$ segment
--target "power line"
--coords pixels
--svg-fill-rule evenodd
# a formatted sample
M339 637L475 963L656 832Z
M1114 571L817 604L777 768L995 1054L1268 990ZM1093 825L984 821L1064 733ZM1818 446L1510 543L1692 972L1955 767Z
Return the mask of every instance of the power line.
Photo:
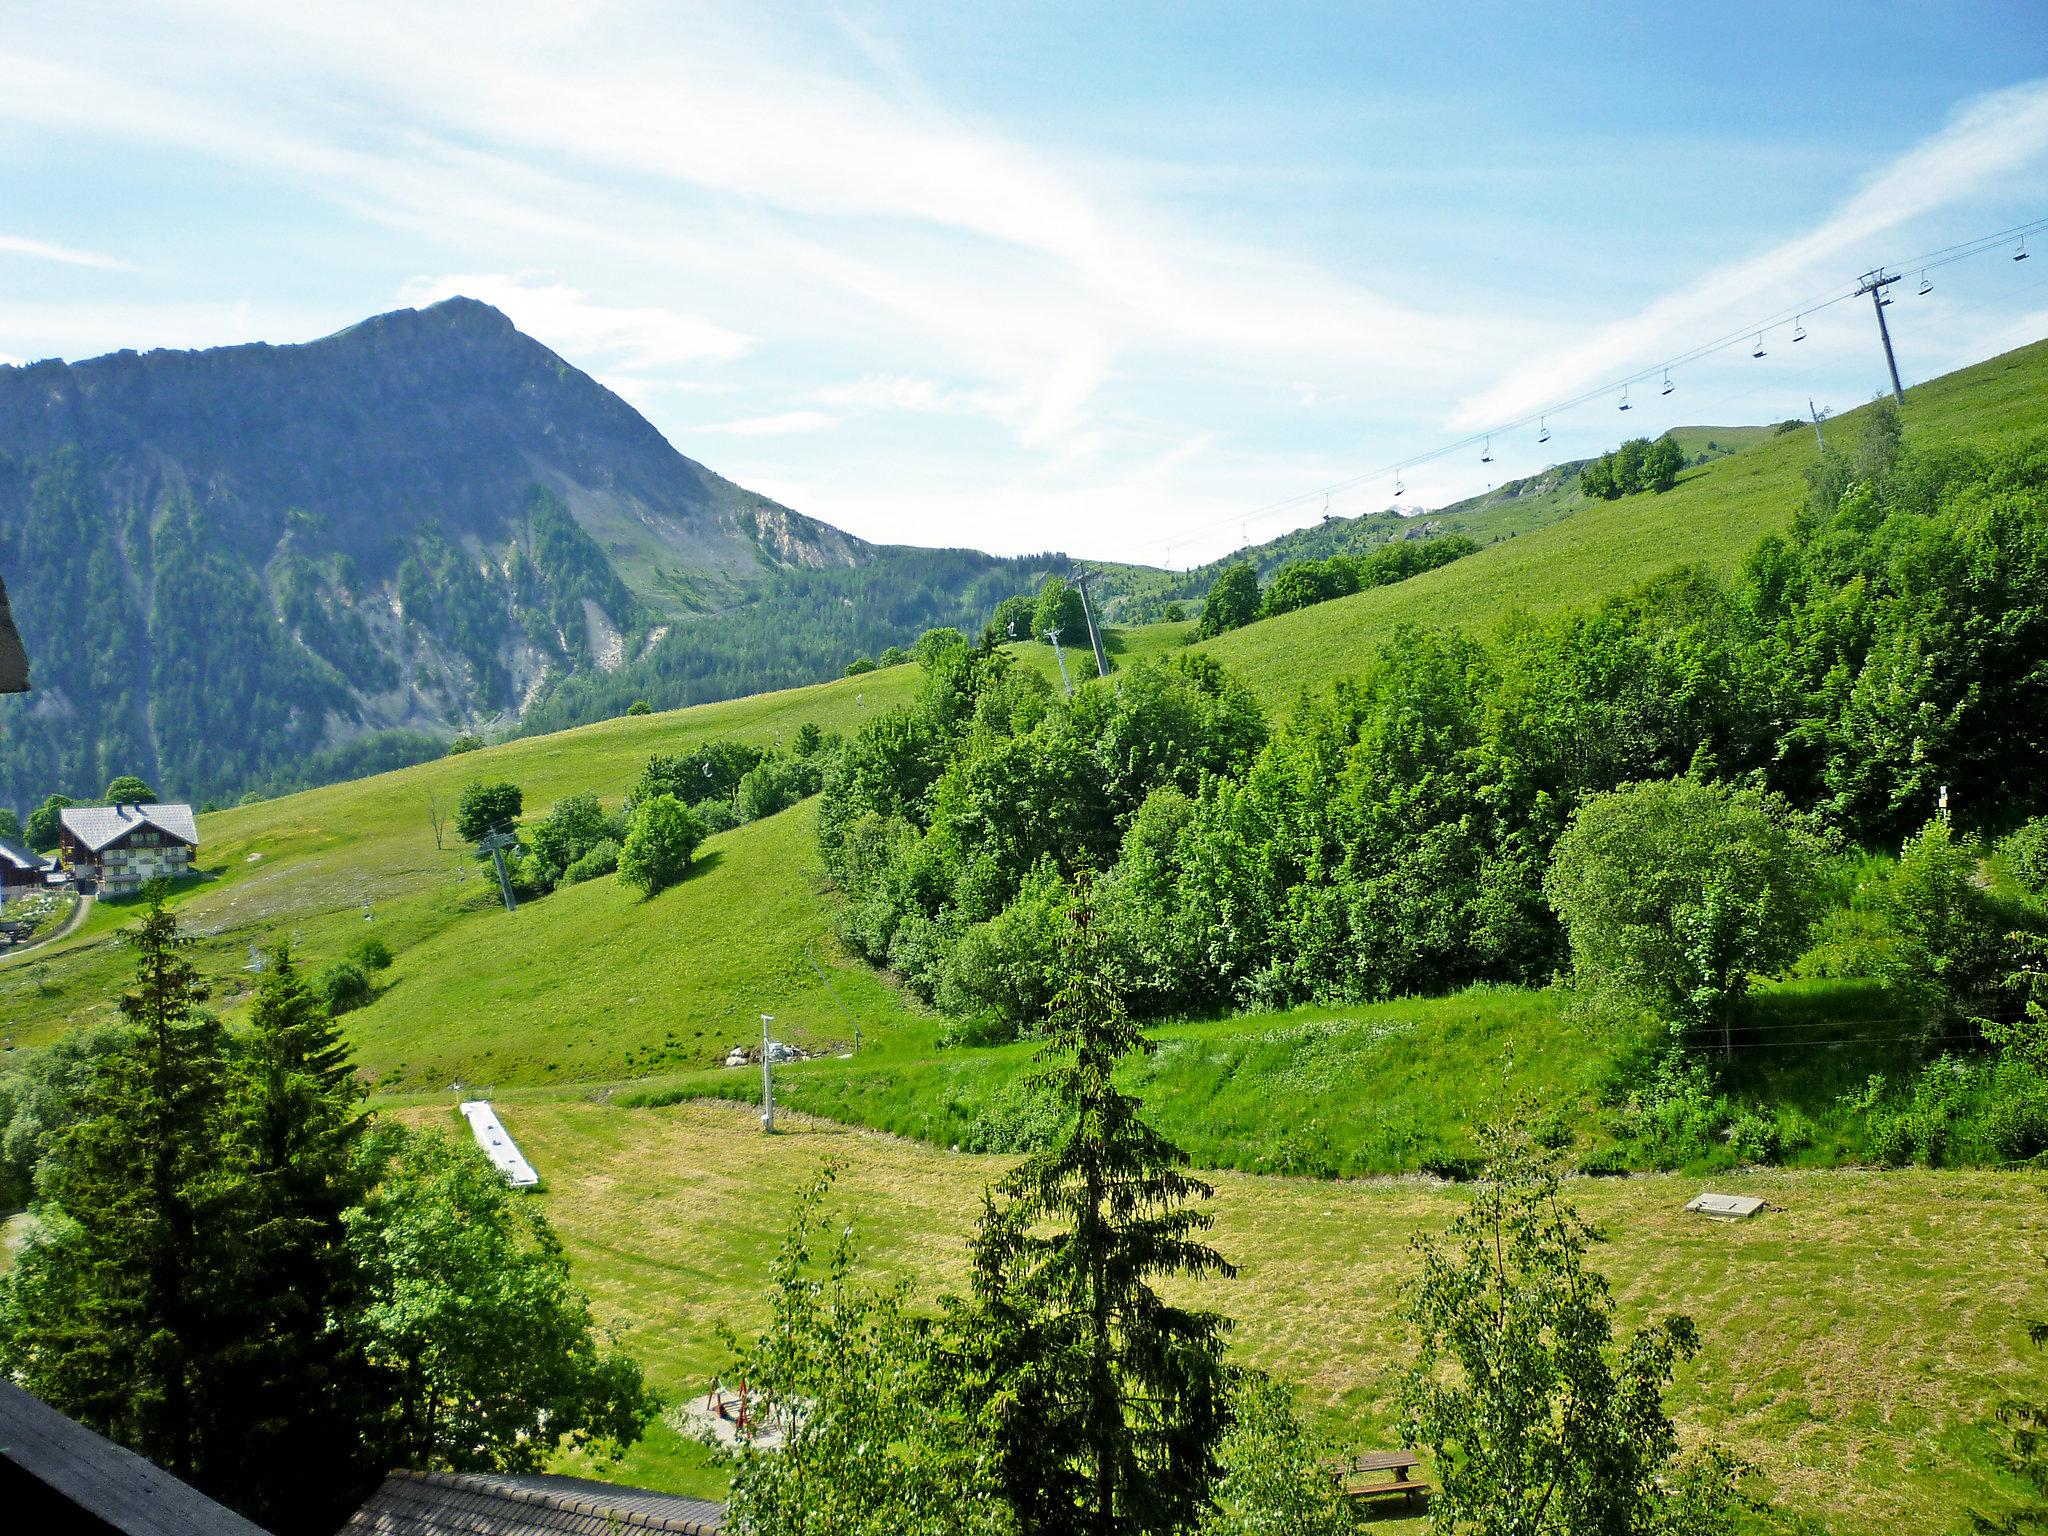
M1117 553L1128 556L1179 543L1237 521L1246 527L1245 542L1249 544L1248 524L1391 476L1398 482L1402 473L1533 425L1547 426L1547 417L1622 394L1632 385L1647 382L1747 342L1752 336L1760 339L1790 323L1798 328L1803 320L1870 292L1869 279L1892 271L1928 273L1994 251L2036 232L2048 231L2048 216L1911 256L1875 269L1853 286L1817 294L1665 359L1560 400L1406 458L1270 502L1247 513L1239 512L1181 529L1166 537L1128 546Z

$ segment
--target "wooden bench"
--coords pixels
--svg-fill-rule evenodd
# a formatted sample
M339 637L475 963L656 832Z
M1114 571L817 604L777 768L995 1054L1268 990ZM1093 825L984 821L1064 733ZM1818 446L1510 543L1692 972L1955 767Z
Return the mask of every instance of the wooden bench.
M1325 1469L1348 1499L1374 1504L1400 1502L1426 1498L1432 1489L1429 1484L1412 1478L1410 1474L1420 1465L1419 1458L1410 1451L1359 1452L1324 1463Z

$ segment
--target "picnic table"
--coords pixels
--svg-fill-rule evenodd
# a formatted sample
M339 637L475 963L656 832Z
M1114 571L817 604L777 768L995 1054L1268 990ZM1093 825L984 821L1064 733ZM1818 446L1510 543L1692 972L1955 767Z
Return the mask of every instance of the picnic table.
M1408 1451L1374 1451L1353 1453L1324 1463L1325 1469L1349 1499L1370 1503L1401 1502L1426 1498L1431 1490L1430 1484L1412 1478L1411 1473L1420 1466L1419 1457Z

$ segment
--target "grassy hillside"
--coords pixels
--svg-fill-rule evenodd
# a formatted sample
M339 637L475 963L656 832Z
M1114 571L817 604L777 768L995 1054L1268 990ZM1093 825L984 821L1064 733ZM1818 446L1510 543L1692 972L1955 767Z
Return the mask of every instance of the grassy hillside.
M809 805L708 840L693 878L649 903L609 881L563 889L508 916L498 904L494 880L449 831L437 850L428 809L449 810L472 777L520 784L529 817L570 793L590 790L615 807L652 754L723 736L770 748L808 721L840 732L914 697L919 673L907 665L815 686L667 713L621 718L201 817L203 879L183 886L174 897L218 1006L231 1015L252 984L248 948L288 938L310 965L326 963L372 932L398 955L374 1003L350 1017L365 1067L380 1084L622 1077L711 1061L773 1011L792 1040L849 1039L852 1026L812 964L864 1022L910 1017L895 991L839 953L830 939L831 909L816 869ZM0 1012L7 1046L32 1047L77 1024L114 1017L114 999L133 969L117 938L133 906L102 903L77 936L0 962ZM1178 647L1186 628L1160 626L1110 640L1121 658L1138 659ZM1056 664L1047 645L1019 646L1020 660L1051 677Z
M793 1039L829 1042L896 1029L907 1052L927 1051L932 1030L877 976L837 953L807 831L809 809L711 839L696 877L654 902L634 902L610 883L564 890L511 917L496 909L486 873L453 841L437 851L428 818L430 800L450 809L462 784L475 776L519 782L532 815L570 791L592 790L614 806L650 753L724 735L772 746L807 720L839 731L913 696L916 671L897 667L838 682L664 714L617 719L202 818L204 879L177 897L218 1002L231 1014L249 985L249 946L287 937L317 966L374 931L399 955L375 1002L351 1018L366 1066L383 1085L423 1085L460 1078L507 1083L667 1076L712 1062L770 1011ZM1770 435L1688 474L1671 493L1597 504L1420 578L1255 624L1212 643L1213 652L1252 681L1270 710L1284 710L1299 690L1360 669L1395 622L1492 624L1514 604L1543 608L1597 597L1683 559L1731 569L1760 534L1790 518L1814 450L1810 434ZM0 965L0 1014L10 1043L29 1047L74 1024L109 1015L129 967L115 940L123 913L102 908L76 937ZM1914 390L1906 410L1909 433L1982 441L2042 427L2048 390L2048 345L2037 345ZM1112 632L1111 649L1128 658L1165 653L1186 640L1186 625ZM1219 1128L1214 1159L1254 1166ZM1018 654L1050 675L1050 649L1027 643ZM1361 1150L1359 1167L1386 1166Z
M1739 1227L1700 1221L1680 1209L1703 1186L1679 1175L1576 1182L1571 1196L1608 1237L1592 1259L1612 1279L1626 1325L1675 1310L1695 1317L1706 1348L1680 1378L1673 1402L1682 1426L1721 1437L1753 1463L1789 1530L1816 1520L1838 1535L1967 1530L1968 1511L2006 1508L2019 1491L1988 1462L1993 1414L2007 1394L2043 1390L2043 1359L2026 1341L2028 1320L2048 1316L2044 1176L1965 1173L1778 1173L1744 1175L1738 1187L1773 1202L1767 1215ZM800 1118L771 1140L743 1109L698 1104L650 1112L518 1095L499 1108L546 1181L543 1201L599 1311L672 1397L700 1392L725 1358L717 1328L746 1332L765 1320L765 1271L794 1193L828 1160L840 1169L835 1204L853 1221L878 1272L916 1280L927 1292L965 1283L960 1242L1003 1159L953 1154ZM1410 1347L1399 1319L1400 1286L1416 1271L1410 1240L1447 1223L1465 1194L1419 1179L1338 1184L1224 1174L1218 1178L1216 1246L1242 1268L1237 1281L1203 1286L1200 1297L1236 1314L1239 1358L1285 1373L1326 1426L1359 1447L1392 1444L1392 1388ZM712 1493L719 1479L698 1447L660 1427L611 1477ZM415 1117L450 1123L444 1107Z
M1597 599L1677 564L1696 563L1723 574L1735 569L1761 536L1787 526L1805 496L1805 472L1819 453L1810 431L1763 435L1742 451L1686 471L1671 492L1586 503L1572 515L1410 580L1265 620L1207 643L1205 648L1244 677L1269 702L1358 671L1392 627L1402 623L1489 628L1511 609L1547 610ZM1902 415L1909 440L1987 443L2048 428L2048 342L2040 342L1912 389ZM1865 407L1828 423L1838 442L1853 442Z

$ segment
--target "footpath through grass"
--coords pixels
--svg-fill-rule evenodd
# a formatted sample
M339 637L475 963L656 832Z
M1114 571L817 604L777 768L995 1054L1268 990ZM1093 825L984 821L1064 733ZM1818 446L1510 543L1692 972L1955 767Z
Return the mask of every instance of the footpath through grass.
M1866 1533L1966 1531L1969 1510L2001 1511L2021 1492L1995 1465L1992 1419L2009 1394L2048 1392L2048 1361L2027 1342L2028 1323L2048 1316L2048 1177L2039 1173L1778 1171L1714 1184L1768 1198L1774 1209L1747 1225L1711 1224L1681 1211L1704 1183L1678 1174L1572 1181L1569 1195L1607 1235L1592 1260L1612 1281L1627 1325L1674 1310L1694 1316L1706 1347L1678 1382L1673 1404L1684 1431L1720 1437L1750 1461L1781 1514L1770 1529ZM916 1279L924 1295L965 1285L963 1240L1005 1158L965 1155L794 1116L776 1138L761 1137L751 1109L711 1103L637 1110L524 1093L500 1100L500 1112L546 1180L543 1200L599 1313L672 1399L701 1391L725 1358L719 1327L745 1335L766 1320L768 1264L796 1192L828 1161L841 1169L834 1204L854 1223L876 1276ZM1412 1345L1399 1318L1401 1288L1417 1271L1411 1240L1447 1224L1469 1191L1423 1179L1336 1183L1218 1175L1216 1246L1242 1269L1238 1280L1193 1289L1238 1319L1232 1343L1240 1358L1286 1375L1324 1425L1361 1447L1393 1443L1393 1386ZM703 1449L661 1426L608 1477L714 1495L723 1481ZM457 1129L449 1109L419 1107L406 1117Z

